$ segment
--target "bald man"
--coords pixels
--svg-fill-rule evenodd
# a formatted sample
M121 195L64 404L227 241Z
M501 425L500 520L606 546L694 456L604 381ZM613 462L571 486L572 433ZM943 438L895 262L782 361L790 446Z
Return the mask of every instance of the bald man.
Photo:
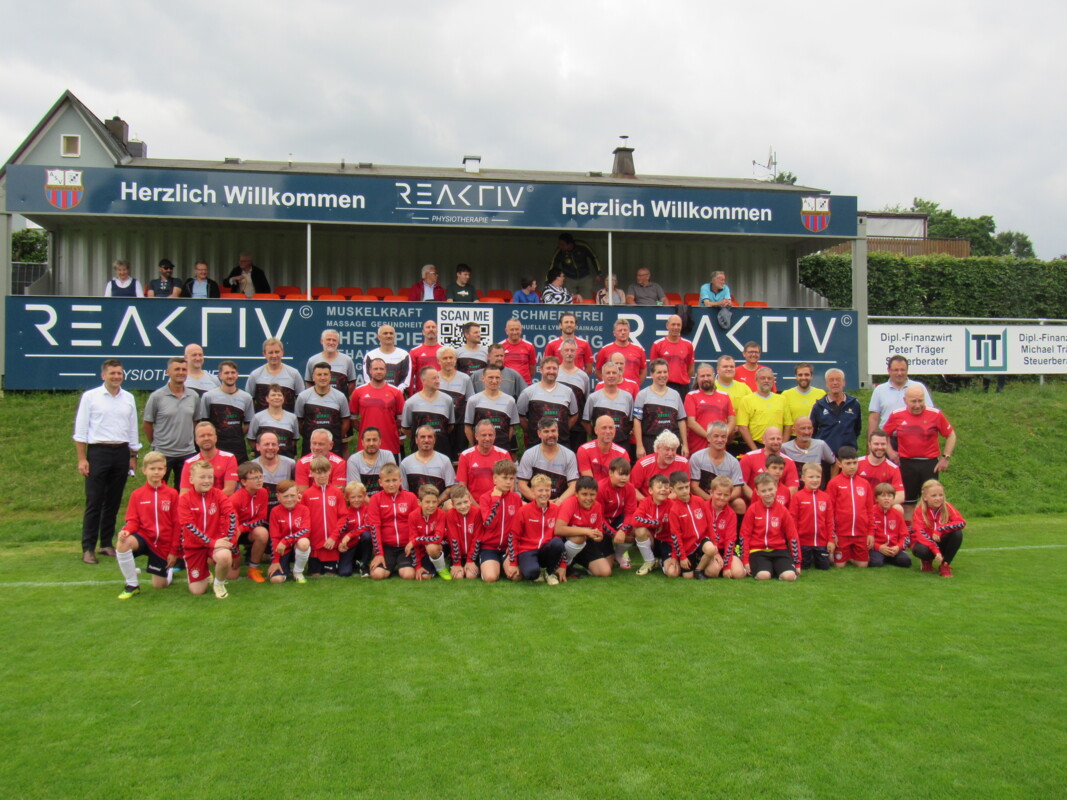
M695 367L695 356L692 342L681 337L683 323L680 315L671 315L666 322L667 335L653 344L649 354L649 362L662 358L668 365L668 386L674 389L684 399L692 383Z

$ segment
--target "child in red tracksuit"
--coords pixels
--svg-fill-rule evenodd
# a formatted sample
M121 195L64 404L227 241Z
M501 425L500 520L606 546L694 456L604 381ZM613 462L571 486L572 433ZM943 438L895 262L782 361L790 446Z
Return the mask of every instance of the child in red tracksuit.
M312 549L308 572L314 576L324 573L337 574L340 555L338 545L341 538L341 529L347 518L347 509L342 490L331 484L332 464L325 456L316 456L310 464L311 485L301 494L301 503L307 506L310 513L309 523Z
M613 542L614 556L617 565L622 569L630 569L632 565L627 551L634 540L632 526L630 522L637 507L636 490L630 481L631 469L629 461L622 457L617 457L609 463L608 477L598 482L597 498L601 506L608 524L616 531Z
M579 476L575 486L575 494L560 502L555 531L564 542L564 559L567 564L577 564L584 567L592 577L611 577L611 560L614 550L613 544L615 531L607 521L602 507L598 500L598 483L592 476Z
M802 568L806 570L813 566L821 571L830 569L832 556L837 546L834 536L834 516L830 496L819 488L822 481L822 467L820 463L810 462L804 464L801 470L803 488L792 497L789 508L795 523L802 554Z
M835 567L842 568L851 563L858 567L867 568L869 561L869 554L873 544L871 524L874 508L873 492L868 481L858 475L859 457L855 447L845 446L839 449L837 461L840 473L828 482L826 492L830 498L834 516L834 531L836 539L836 549L834 554Z
M674 496L668 515L668 527L670 538L670 556L663 562L663 572L668 577L680 577L693 578L697 573L697 566L706 559L711 559L711 565L699 574L706 577L716 577L721 569L721 561L717 562L718 548L711 531L708 509L704 501L691 493L690 478L688 471L679 471L671 474L669 481Z
M559 506L550 502L552 491L552 481L547 475L537 474L532 477L529 484L535 500L523 506L514 519L508 545L508 561L518 569L519 580L539 581L542 577L549 585L557 585L566 578L566 568L563 562L564 546L563 539L555 535Z
M644 561L636 570L636 574L640 576L646 575L656 567L657 555L653 545L659 550L660 555L666 555L669 548L663 543L669 540L668 525L668 517L670 506L668 498L670 490L669 480L666 475L656 474L649 479L648 488L649 494L640 501L631 520L636 545Z
M705 555L698 566L698 571L710 570L709 574L728 578L739 579L746 577L744 566L736 551L738 542L737 515L731 506L731 499L734 487L731 479L725 476L716 476L711 482L709 489L710 501L707 503L710 535L716 546L717 553L713 556Z
M785 508L776 502L777 480L765 472L755 477L756 492L761 502L751 505L746 512L741 527L742 560L747 573L759 580L769 580L776 576L783 581L795 581L801 572L801 554L793 518Z
M230 498L237 516L238 545L245 544L249 545L248 577L259 584L266 580L260 567L269 539L268 523L269 507L269 494L263 486L263 469L256 461L246 461L238 467L238 479L241 485ZM231 579L238 577L231 572Z
M304 574L311 552L310 529L310 513L307 507L301 503L297 484L294 480L286 479L279 482L276 488L277 505L273 508L269 516L269 526L272 548L272 558L268 573L269 582L276 584L285 582L290 572L297 584L305 584L307 580Z
M178 524L178 492L163 481L166 471L166 456L154 451L146 455L142 463L142 470L147 482L131 494L127 508L125 520L116 542L116 559L125 582L125 588L118 598L126 600L140 593L138 572L135 563L135 556L146 555L148 560L147 570L152 576L152 583L155 588L164 588L169 585L171 576L169 569L177 561L179 545Z
M381 469L379 475L381 490L373 495L369 501L368 523L372 526L372 541L375 553L370 565L371 578L384 581L395 573L407 581L416 578L413 552L407 547L410 542L410 516L419 506L417 495L401 488L401 476L399 467L394 464L385 464Z
M521 495L514 491L517 468L512 460L497 461L493 468L494 489L482 495L480 502L480 512L483 523L483 531L477 544L475 557L483 582L496 582L500 577L501 569L509 580L522 580L518 568L507 559L507 548L515 518L523 506Z
M237 521L230 499L221 490L214 487L215 474L212 465L205 461L198 461L189 466L189 476L192 490L179 498L178 511L182 553L186 563L190 592L196 596L205 593L212 576L208 569L210 560L215 566L212 588L217 598L224 599L228 597L226 582L234 561Z
M873 544L870 554L870 567L881 567L886 563L905 568L911 567L911 559L907 552L910 542L910 535L902 512L895 504L897 490L892 483L879 483L874 488L876 508L873 513L871 530L873 538Z
M937 569L942 577L952 577L953 573L950 565L962 544L963 533L966 523L961 514L945 498L944 486L938 480L928 480L921 486L921 496L913 515L912 553L922 561L922 572L931 572Z
M439 508L440 494L435 486L428 484L421 485L418 492L419 508L412 512L409 518L409 528L412 533L407 552L414 551L414 561L417 580L429 579L436 575L445 580L451 580L452 576L444 556L444 544L447 538L446 512Z
M366 487L358 481L350 481L344 489L346 505L346 517L341 529L341 539L338 545L339 558L338 567L338 575L342 577L351 577L358 566L362 577L369 577L370 555L372 551L371 538L371 527L368 521L368 496Z
M484 529L480 510L473 505L473 498L469 490L460 483L452 489L450 496L452 507L446 514L446 531L451 554L451 574L454 579L476 579L479 573L475 557L478 539Z

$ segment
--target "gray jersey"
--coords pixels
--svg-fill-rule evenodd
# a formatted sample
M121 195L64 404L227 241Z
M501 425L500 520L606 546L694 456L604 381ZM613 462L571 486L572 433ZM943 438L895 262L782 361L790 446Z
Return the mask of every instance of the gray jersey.
M615 443L625 447L629 444L632 428L634 398L629 392L620 389L614 398L608 397L603 390L593 392L586 401L582 419L595 426L595 420L601 416L608 415L614 420L616 427Z
M569 434L569 418L578 413L577 401L570 387L557 382L551 391L546 390L539 381L525 389L516 402L518 414L527 419L527 429L530 440L534 436L542 419L552 419L558 422L560 441L565 441Z
M217 376L211 373L205 371L201 377L195 378L190 375L186 378L185 387L194 390L198 395L202 396L209 391L220 386L221 382Z
M799 464L810 463L834 464L836 459L831 449L823 440L812 438L809 448L803 449L797 446L795 439L785 443L781 446L781 454Z
M475 372L485 367L488 363L488 353L486 347L480 346L475 350L468 349L465 345L456 349L457 360L456 367L457 370L469 376Z
M668 386L662 396L656 393L650 386L639 392L634 402L633 416L641 421L642 435L645 439L653 438L663 431L670 431L684 441L681 425L686 416L683 400L677 391Z
M208 391L200 399L198 419L210 421L215 427L218 434L218 446L222 449L236 453L244 452L246 447L245 438L245 426L250 425L254 415L252 398L248 393L238 389L231 394L218 387Z
M349 397L352 389L357 385L357 373L353 360L347 354L338 352L333 361L327 361L321 353L310 357L305 368L304 377L305 382L312 383L312 374L314 365L321 362L329 364L331 371L331 385Z
M450 460L447 456L434 451L429 461L425 464L418 458L418 453L414 453L401 461L400 468L401 472L402 488L417 494L419 487L427 484L435 486L441 493L456 482L454 469Z
M319 395L314 386L303 391L297 398L294 412L299 420L304 441L304 449L309 451L310 434L319 428L329 430L333 436L333 451L340 454L342 443L343 422L351 416L348 399L339 390L330 387L325 395Z
M294 478L296 465L294 459L279 455L278 463L273 471L267 469L260 458L252 459L257 464L263 469L263 486L267 489L269 498L269 506L272 510L277 503L277 485L284 480L290 480Z
M552 482L552 499L557 499L566 491L570 482L577 480L579 476L576 457L572 451L561 445L557 446L557 451L554 458L550 460L545 456L542 444L526 449L517 468L517 478L528 482L534 475L543 474L549 477Z
M439 389L451 397L454 404L454 419L457 424L463 424L467 401L475 393L470 376L462 372L457 371L452 379L446 379L444 375L439 372Z
M495 445L504 449L509 449L511 434L511 426L517 425L519 421L515 401L512 397L502 392L494 399L489 397L483 393L478 393L472 396L467 404L464 423L475 428L480 421L489 420L496 430Z
M435 430L435 449L441 452L448 452L447 447L448 430L455 422L453 398L440 390L432 400L428 399L420 392L413 395L405 401L401 419L401 427L410 430L413 436L418 428L427 425Z
M251 372L246 382L245 390L253 397L254 409L258 411L267 408L267 397L268 389L271 384L277 384L282 388L284 399L283 407L289 411L294 411L296 398L304 390L305 386L302 376L298 370L287 364L282 364L280 372L276 375L270 374L265 363Z
M710 492L711 480L720 475L729 478L734 486L742 486L744 482L739 460L729 453L724 453L723 459L720 465L713 464L706 448L690 454L689 463L690 479L696 481L704 492Z
M367 491L368 496L374 494L380 490L380 469L387 464L397 464L394 454L386 450L380 449L376 455L376 459L370 465L366 462L363 450L349 457L346 464L346 480L350 482L355 481L363 484Z
M574 394L579 412L584 409L586 400L592 387L588 373L583 370L578 369L573 373L567 373L561 367L558 374L557 383L563 384L571 388Z
M291 457L296 456L296 443L300 438L300 432L299 421L293 412L282 410L282 419L276 420L270 415L269 410L265 409L254 414L248 430L247 438L254 443L261 432L274 432L278 439L280 451L283 455Z
M517 399L527 387L526 381L516 370L504 366L501 370L501 381L500 390L513 398ZM485 389L483 377L484 370L479 370L470 376L476 393L481 392Z

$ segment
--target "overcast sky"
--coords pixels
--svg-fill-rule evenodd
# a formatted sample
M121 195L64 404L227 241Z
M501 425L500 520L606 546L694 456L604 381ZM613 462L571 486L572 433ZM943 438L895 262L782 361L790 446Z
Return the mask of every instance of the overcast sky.
M65 88L72 90L98 117L122 116L153 157L322 161L363 161L402 165L459 166L464 153L480 154L485 167L608 172L619 134L629 134L638 173L762 178L752 164L776 150L780 169L795 172L802 184L858 196L860 209L875 210L923 196L964 216L993 215L999 229L1029 233L1041 259L1067 253L1067 160L1063 157L1067 112L1063 97L1067 63L1060 45L1067 7L1056 2L792 2L437 2L185 2L170 4L43 2L30 5L4 1L9 30L0 53L0 158L8 158Z

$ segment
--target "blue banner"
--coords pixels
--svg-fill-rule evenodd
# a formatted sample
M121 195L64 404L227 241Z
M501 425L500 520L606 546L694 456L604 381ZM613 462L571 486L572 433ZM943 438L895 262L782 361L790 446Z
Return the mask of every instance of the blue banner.
M127 372L126 389L153 389L165 382L166 358L182 353L186 344L201 343L207 356L205 368L214 372L220 360L235 360L243 376L262 363L263 340L277 336L285 343L287 361L302 372L308 358L320 351L319 341L324 328L339 329L342 349L359 363L366 351L377 347L377 327L388 323L397 330L397 346L410 350L422 343L422 323L429 318L438 322L440 342L457 347L461 344L460 326L468 320L481 323L484 344L503 340L506 321L515 317L523 323L524 337L542 351L546 343L559 335L558 316L567 309L578 316L578 335L589 340L594 351L613 340L612 328L617 318L630 319L633 339L647 349L666 334L665 321L674 310L668 307L553 306L499 304L308 302L45 297L6 297L6 390L83 390L99 383L101 362L109 357L122 360ZM792 386L794 364L802 360L813 364L817 376L833 365L845 370L848 386L858 386L858 347L855 312L838 310L735 308L730 330L721 330L710 310L692 309L693 329L684 335L694 343L698 362L715 360L721 353L739 356L746 341L757 341L765 352L761 361L775 369L780 389Z
M779 189L712 189L641 185L548 183L478 180L449 180L359 175L357 167L342 175L245 171L124 168L72 168L10 165L6 176L7 210L26 215L46 213L402 225L595 230L841 237L856 236L857 198Z

